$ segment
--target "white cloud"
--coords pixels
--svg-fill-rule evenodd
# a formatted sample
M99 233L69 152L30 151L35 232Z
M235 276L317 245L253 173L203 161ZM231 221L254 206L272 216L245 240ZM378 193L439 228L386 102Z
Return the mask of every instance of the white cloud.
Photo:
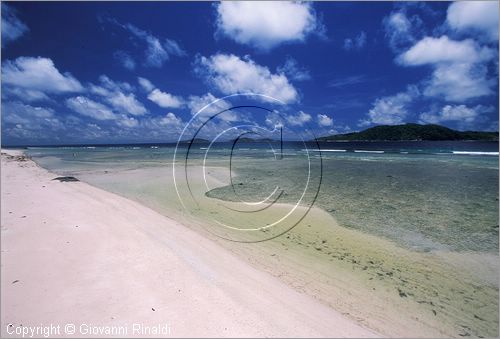
M462 102L474 98L489 95L493 93L494 80L487 77L487 62L495 57L495 53L492 49L485 47L481 47L476 43L469 39L461 41L450 40L446 35L439 38L427 37L418 42L412 47L397 58L398 62L407 66L432 65L434 70L430 78L424 82L425 87L423 92L425 96L438 97L444 97L446 101Z
M421 33L422 29L422 21L419 16L415 15L408 18L404 10L402 11L397 11L393 12L388 16L383 19L383 24L386 37L389 41L389 45L393 51L398 52L412 44Z
M472 31L478 33L480 38L486 38L491 41L498 41L499 7L498 1L459 1L453 3L448 7L447 16L447 24L453 29L460 32L465 32Z
M101 121L113 121L118 126L124 128L135 128L139 127L141 122L135 117L120 113L116 113L109 107L103 104L82 96L77 96L66 100L66 106L80 114ZM111 127L108 127L108 131L110 131ZM119 108L118 111L122 111Z
M139 126L139 121L133 117L129 117L124 115L122 115L118 121L117 119L117 124L122 127L129 128L133 128Z
M131 93L127 94L120 92L114 92L111 96L104 98L116 109L132 115L144 115L147 111L143 104L138 101L135 97L135 95Z
M142 77L138 77L138 81L141 87L142 87L144 91L148 92L152 91L155 87L148 79Z
M182 124L182 120L175 115L174 113L170 112L168 113L167 113L165 117L161 117L158 121L160 125L165 126L181 126Z
M332 135L343 134L347 133L352 132L352 130L350 126L346 125L339 125L334 128L330 128L326 133L322 133L322 135Z
M164 39L163 43L159 38L131 24L122 25L116 22L120 26L126 29L136 37L140 39L146 43L147 48L145 51L145 56L146 58L145 65L152 67L161 67L165 61L169 60L171 56L185 56L186 52L182 49L176 41L169 39Z
M328 127L333 125L333 119L330 117L324 114L318 114L317 118L318 120L318 125L322 127Z
M289 124L293 126L302 126L306 123L312 120L312 116L309 114L302 111L301 110L298 114L294 115L288 115L287 114L286 119Z
M29 105L24 104L19 102L8 102L2 104L2 116L5 122L12 123L16 123L27 124L31 123L33 119L53 118L54 112L52 109L43 107L37 107Z
M134 90L133 86L126 82L117 82L112 80L108 77L106 75L102 75L98 78L101 84L101 86L108 90L113 91L127 91L129 92Z
M162 91L158 89L147 79L138 76L138 81L140 85L144 91L149 92L148 97L149 100L155 103L159 106L163 108L179 108L185 105L184 101L181 97L170 94Z
M418 94L418 90L414 86L409 86L407 90L392 96L388 96L376 99L368 113L368 122L376 124L382 124L393 125L403 123L408 114L408 106ZM359 121L360 126L367 126L367 119Z
M13 61L8 60L2 63L2 81L4 85L14 88L31 91L41 97L44 96L39 93L56 93L79 92L84 90L80 82L69 73L61 74L56 68L51 59L39 57L35 58L31 57L19 57Z
M52 135L46 131L58 131L63 130L67 127L57 117L53 109L45 107L27 105L20 102L9 102L2 103L2 112L1 116L2 122L2 138L8 137L14 139L21 143L28 143L34 140L48 140Z
M319 23L311 3L294 2L284 1L222 1L217 6L217 22L218 32L228 37L241 44L245 44L259 48L263 50L267 50L285 42L300 42L305 40L307 36L313 32L324 30L323 26Z
M402 32L405 33L409 33L411 28L411 23L409 19L407 18L405 13L401 12L392 12L386 20L386 25L388 25L395 30L400 33Z
M162 136L163 138L168 137L172 139L176 139L184 126L183 121L173 113L170 112L165 115L142 120L140 125L142 129L154 136Z
M247 56L244 60L234 55L221 54L217 54L208 58L204 57L200 57L197 62L195 71L200 75L204 76L206 80L224 94L249 93L249 92L263 94L274 98L280 100L285 103L291 103L298 100L298 94L296 90L284 74L274 74L270 72L268 68L257 64Z
M355 38L351 39L352 38L347 38L344 40L344 44L343 48L346 50L360 50L366 45L367 37L366 33L362 30Z
M148 99L154 102L159 106L165 108L178 108L182 106L183 102L182 98L173 95L165 92L163 92L158 89L153 89L148 96Z
M128 82L116 82L110 79L107 76L103 75L99 77L100 82L100 86L90 85L90 89L92 93L102 96L114 109L119 111L119 113L124 113L137 116L146 114L147 110L142 103L138 101L133 93L129 93L134 89Z
M215 96L210 93L208 93L202 96L189 96L187 103L187 105L190 109L192 115L198 114L198 118L203 120L211 117L216 114L218 114L217 119L228 122L233 122L241 120L241 115L234 111L227 111L223 113L219 114L218 113L231 108L231 104L225 100L216 98Z
M373 123L369 120L371 119L360 119L357 124L358 127L366 127L372 124Z
M113 120L118 118L109 108L102 104L94 101L86 97L82 96L77 96L66 100L67 107L80 114L86 116L99 120Z
M27 26L16 16L16 11L9 5L2 1L1 8L2 13L1 18L2 48L7 43L16 40L25 34L29 30Z
M116 60L125 68L129 70L134 70L136 66L136 64L134 60L129 54L125 52L120 50L121 51L116 51L113 55Z
M298 81L303 81L310 80L311 76L308 70L299 66L296 60L290 57L289 56L286 60L284 65L277 68L277 72L279 73L283 73L284 74L293 80Z
M469 39L461 41L450 40L446 35L439 38L426 37L418 42L408 50L398 57L398 61L403 64L412 66L428 64L434 64L448 62L462 62L473 63L491 59L494 55L492 50L488 48L478 46L474 41Z
M470 108L464 105L445 105L440 112L427 112L420 114L419 118L419 122L423 123L427 123L436 124L443 122L448 122L453 121L458 122L463 125L469 125L477 120L482 113L491 112L495 109L490 106L486 107L481 105L477 105L476 107Z
M208 93L203 96L189 96L189 100L187 101L187 105L191 111L191 114L197 114L200 110L204 108L204 110L200 114L204 116L210 116L217 113L230 108L231 106L228 102L224 100L220 100L210 93ZM210 104L207 108L206 106Z
M272 128L277 128L281 127L285 125L284 117L277 112L275 111L267 113L265 121L266 125L267 125Z
M494 93L492 89L495 84L495 80L487 78L487 70L486 66L481 64L459 63L452 63L438 66L435 70L429 80L424 82L425 86L423 94L432 97L443 97L445 100L455 102L463 102L478 97L490 95Z
M14 96L20 99L25 102L46 101L50 100L49 96L42 92L37 90L33 90L21 88L17 87L5 86L2 93L3 96Z

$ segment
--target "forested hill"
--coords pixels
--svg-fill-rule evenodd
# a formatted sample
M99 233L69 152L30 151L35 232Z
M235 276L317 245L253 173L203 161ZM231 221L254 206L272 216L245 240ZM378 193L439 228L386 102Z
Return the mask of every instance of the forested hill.
M494 141L498 141L499 137L498 132L462 131L454 130L443 126L431 124L425 125L411 123L400 125L382 125L370 128L363 131L344 134L340 134L317 138L321 141L389 141L416 140L427 140L431 141L442 140L471 140Z

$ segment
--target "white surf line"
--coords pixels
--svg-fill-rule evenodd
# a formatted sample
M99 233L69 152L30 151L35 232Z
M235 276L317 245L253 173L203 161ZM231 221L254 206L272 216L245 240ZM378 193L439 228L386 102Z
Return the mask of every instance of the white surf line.
M498 156L499 154L499 152L485 152L477 151L479 152L469 151L452 151L452 154L463 155L489 155L493 156L494 155Z
M367 150L354 150L355 153L376 153L380 154L384 153L384 151L380 151L376 150L375 151Z
M319 150L308 150L311 152L347 152L347 150L341 149L323 149ZM307 151L303 149L302 151Z

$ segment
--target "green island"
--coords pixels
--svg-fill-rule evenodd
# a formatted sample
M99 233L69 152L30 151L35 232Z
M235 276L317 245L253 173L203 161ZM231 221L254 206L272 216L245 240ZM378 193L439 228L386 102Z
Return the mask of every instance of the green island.
M318 138L318 141L404 141L419 140L431 141L466 140L489 141L499 141L499 136L498 131L494 132L478 131L458 131L443 126L432 124L423 125L414 123L408 123L399 125L380 125L358 132L332 135Z

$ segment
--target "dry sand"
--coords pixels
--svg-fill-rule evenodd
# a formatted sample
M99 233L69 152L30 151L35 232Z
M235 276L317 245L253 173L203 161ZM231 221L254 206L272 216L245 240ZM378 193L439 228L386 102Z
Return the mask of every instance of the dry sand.
M74 323L78 333L81 324L100 326L126 326L130 337L133 323L149 326L168 324L172 337L306 336L323 337L372 337L376 334L305 294L298 292L271 275L256 269L219 245L184 226L140 204L81 182L61 182L51 180L57 176L39 167L30 160L22 161L15 152L9 151L10 159L2 154L1 194L1 337L9 337L7 326L12 323L14 328L42 325Z

